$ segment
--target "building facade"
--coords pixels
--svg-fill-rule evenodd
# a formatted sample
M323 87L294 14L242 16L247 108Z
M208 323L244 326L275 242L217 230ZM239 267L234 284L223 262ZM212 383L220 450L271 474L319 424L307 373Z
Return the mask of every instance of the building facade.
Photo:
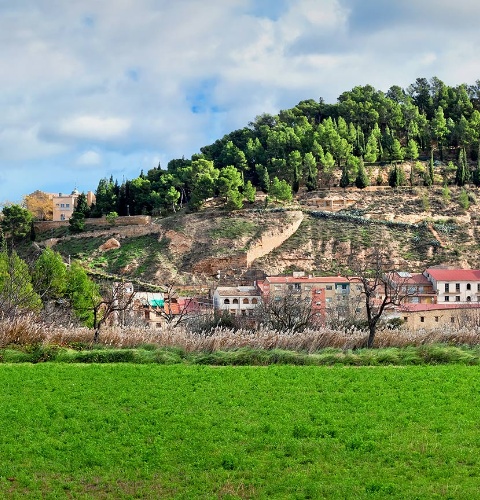
M428 268L423 273L426 278L431 282L436 293L436 303L457 303L464 304L474 302L480 302L480 270L446 269Z

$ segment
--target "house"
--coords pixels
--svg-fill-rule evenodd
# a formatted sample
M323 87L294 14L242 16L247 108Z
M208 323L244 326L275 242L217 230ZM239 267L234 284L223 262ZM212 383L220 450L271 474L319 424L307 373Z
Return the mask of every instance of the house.
M257 282L265 301L286 296L303 300L311 300L312 307L317 315L325 323L327 316L337 315L339 319L344 318L350 313L359 313L360 309L358 301L362 288L360 284L351 282L343 276L323 277L305 276L304 272L295 272L290 276L268 276L265 280Z
M421 329L427 330L437 328L444 328L448 326L456 327L466 325L479 324L480 318L480 304L475 303L467 304L459 304L453 303L449 304L441 303L435 303L431 304L423 303L410 303L401 305L396 308L395 312L388 315L388 319L399 318L403 320L405 328L413 331Z
M148 326L159 327L162 325L162 318L160 313L163 309L165 301L163 292L136 292L133 303L133 309L136 318Z
M432 284L437 296L437 303L447 303L451 302L463 304L474 302L480 302L480 270L451 269L437 268L429 268L424 271L424 275Z
M399 297L402 297L402 303L411 303L432 304L437 302L437 294L431 281L422 273L396 272L391 275L390 280L393 287L397 289Z
M64 194L60 193L57 195L52 195L53 211L53 221L66 221L70 219L72 215L78 199L80 192L75 188L71 194ZM86 200L89 207L96 201L94 193L92 191L88 191L86 195Z
M247 316L253 315L253 311L261 302L261 290L256 286L225 286L216 288L213 295L213 305L215 311L226 311L233 315L238 316L242 315Z

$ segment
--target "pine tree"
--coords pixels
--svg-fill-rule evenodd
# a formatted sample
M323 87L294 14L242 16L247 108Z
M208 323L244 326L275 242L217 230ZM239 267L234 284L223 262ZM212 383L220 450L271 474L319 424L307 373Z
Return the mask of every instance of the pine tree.
M370 184L370 180L368 175L365 169L363 161L360 161L355 182L356 187L360 189L364 189L366 187Z
M349 174L348 173L348 168L345 164L342 170L342 175L340 181L340 187L345 188L350 184Z

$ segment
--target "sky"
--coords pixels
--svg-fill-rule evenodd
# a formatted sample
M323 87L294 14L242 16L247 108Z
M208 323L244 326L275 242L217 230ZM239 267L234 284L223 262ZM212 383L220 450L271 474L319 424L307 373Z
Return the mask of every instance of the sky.
M47 192L95 191L100 178L112 176L121 182L159 165L166 169L169 159L188 157L232 131L248 125L258 115L291 108L304 99L321 99L334 104L341 93L366 83L386 92L393 84L406 88L418 78L436 76L448 85L473 84L480 78L480 30L476 29L480 13L480 3L467 0L170 0L87 0L69 2L62 0L0 0L0 206L6 202L21 202L23 196L38 189Z

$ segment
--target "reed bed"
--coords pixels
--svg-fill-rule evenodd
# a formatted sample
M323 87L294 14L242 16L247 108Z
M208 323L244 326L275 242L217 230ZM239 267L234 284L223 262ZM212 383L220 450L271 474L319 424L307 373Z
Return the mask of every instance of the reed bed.
M264 327L260 327L254 331L245 329L233 330L222 327L218 327L207 331L196 332L184 326L173 328L166 325L161 328L152 329L135 327L129 328L109 327L102 330L96 347L133 348L148 345L159 347L179 348L187 352L210 352L232 350L245 348L271 350L278 349L310 353L329 348L345 350L353 350L363 348L366 344L367 332L353 328L342 330L325 327L297 332L280 332ZM25 316L20 318L0 321L0 348L35 345L51 345L84 349L93 347L93 330L77 326L59 327L39 323L34 316ZM447 344L453 346L478 346L480 342L480 327L462 327L411 332L405 329L377 331L374 347L378 348L418 346L437 344Z

